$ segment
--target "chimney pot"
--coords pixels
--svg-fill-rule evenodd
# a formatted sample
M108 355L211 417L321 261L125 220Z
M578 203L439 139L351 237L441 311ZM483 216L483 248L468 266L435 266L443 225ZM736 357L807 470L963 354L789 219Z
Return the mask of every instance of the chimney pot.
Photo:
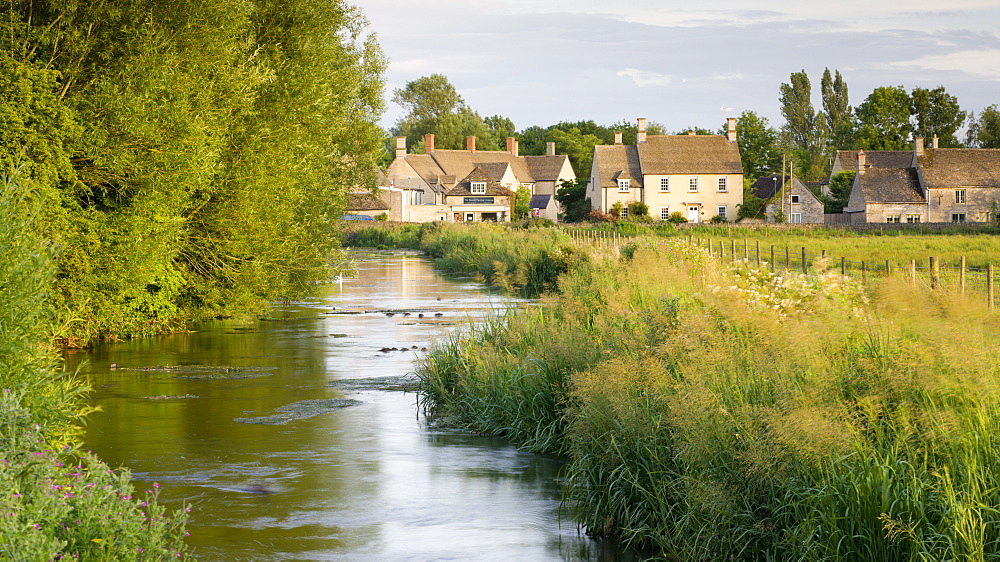
M467 136L467 150L471 152L476 152L476 137L474 136Z
M727 139L730 143L734 143L737 139L736 126L736 118L730 116L727 120Z
M859 149L856 157L857 159L857 171L856 169L858 175L864 174L866 166L866 157L865 153L863 149Z
M932 136L932 143L931 147L934 149L938 149L939 147L939 139L937 135Z
M550 142L546 142L546 155L549 156L555 156L555 142L549 141Z
M513 137L507 137L507 150L510 155L517 157L517 140Z
M694 136L697 134L695 130L689 130L688 132L688 136Z
M430 154L434 152L434 134L425 134L425 153Z

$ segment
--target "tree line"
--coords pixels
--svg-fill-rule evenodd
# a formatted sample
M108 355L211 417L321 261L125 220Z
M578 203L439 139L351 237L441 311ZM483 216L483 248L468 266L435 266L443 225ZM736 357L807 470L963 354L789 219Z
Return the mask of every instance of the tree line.
M61 313L65 341L83 343L97 336L119 337L163 331L187 319L254 311L270 300L295 297L323 277L337 249L333 228L352 186L374 186L384 133L376 123L383 110L383 56L360 11L340 0L152 1L31 0L3 4L0 31L0 175L14 176L42 202L44 235L59 247L53 308Z

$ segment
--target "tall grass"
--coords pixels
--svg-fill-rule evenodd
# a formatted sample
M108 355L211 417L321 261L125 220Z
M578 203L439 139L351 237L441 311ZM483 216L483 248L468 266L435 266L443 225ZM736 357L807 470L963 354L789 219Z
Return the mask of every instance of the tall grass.
M888 279L864 288L824 267L809 275L728 268L680 240L637 239L627 260L585 263L559 278L559 293L547 296L538 308L500 318L431 354L421 370L427 408L473 430L508 435L533 449L569 455L567 503L588 532L648 546L684 559L979 559L1000 554L1000 460L995 453L1000 410L1000 317L955 294L913 290L905 279Z
M81 419L87 412L82 401L87 389L76 377L62 373L50 343L53 332L51 308L47 300L53 279L52 248L33 234L38 231L33 222L40 213L33 195L8 178L0 178L0 298L0 418L0 558L7 560L44 560L66 558L116 560L180 558L187 555L183 542L185 514L167 514L156 502L156 490L136 494L126 471L113 471L92 455L78 450Z

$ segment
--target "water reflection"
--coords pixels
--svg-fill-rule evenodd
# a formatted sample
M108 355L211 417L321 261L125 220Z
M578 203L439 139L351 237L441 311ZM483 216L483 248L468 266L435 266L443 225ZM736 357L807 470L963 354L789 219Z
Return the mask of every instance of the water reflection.
M336 387L336 380L407 375L421 351L452 329L509 302L474 283L442 277L420 255L378 254L359 258L357 276L329 286L319 299L275 308L267 319L247 324L219 321L200 326L197 332L109 345L68 357L70 367L86 359L83 369L96 389L92 400L103 409L89 419L87 445L111 464L132 468L141 490L154 480L163 484L161 499L171 507L192 504L190 543L204 559L388 559L392 560L469 559L587 560L616 558L612 550L579 534L573 522L559 522L558 459L518 452L503 441L430 428L417 414L414 393ZM361 403L279 425L235 422L275 415L281 408L303 400L354 398Z

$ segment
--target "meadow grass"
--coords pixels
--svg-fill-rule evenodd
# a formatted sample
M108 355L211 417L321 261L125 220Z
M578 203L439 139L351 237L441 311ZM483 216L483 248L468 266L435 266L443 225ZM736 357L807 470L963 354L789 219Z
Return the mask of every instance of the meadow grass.
M586 530L685 559L979 559L1000 554L1000 461L994 453L1000 412L1000 316L953 292L916 290L903 275L861 286L825 263L808 274L728 266L682 239L637 238L621 260L580 260L558 279L559 292L544 296L539 306L498 318L439 347L420 368L426 409L474 431L505 435L533 450L567 454L567 505Z

